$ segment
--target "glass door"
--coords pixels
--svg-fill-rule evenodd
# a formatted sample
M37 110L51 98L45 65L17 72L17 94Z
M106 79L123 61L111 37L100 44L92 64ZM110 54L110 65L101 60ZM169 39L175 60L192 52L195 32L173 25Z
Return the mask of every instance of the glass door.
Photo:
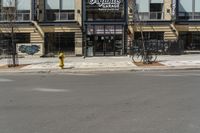
M105 37L104 42L104 55L107 56L113 56L114 54L114 50L115 52L114 47L114 40L113 36L105 36L104 39Z
M115 49L114 44L115 40L114 42L114 38L111 37L113 36L107 36L103 35L99 36L100 35L94 37L96 38L95 45L95 47L94 45L95 49L95 55L98 56L113 56L114 54Z
M94 36L95 40L94 45L94 51L96 56L99 56L104 55L104 37L102 36L96 36L98 35Z
M113 25L90 25L87 27L87 46L91 45L88 42L89 41L91 41L92 47L93 45L94 56L108 56L123 55L124 49L124 41L123 26L121 25L111 26Z

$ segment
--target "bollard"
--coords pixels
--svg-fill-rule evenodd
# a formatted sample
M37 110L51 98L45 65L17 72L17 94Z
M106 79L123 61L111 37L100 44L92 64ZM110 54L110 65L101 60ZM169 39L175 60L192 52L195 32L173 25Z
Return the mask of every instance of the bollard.
M59 63L59 67L62 69L64 69L64 53L62 51L59 55L59 61L60 59Z

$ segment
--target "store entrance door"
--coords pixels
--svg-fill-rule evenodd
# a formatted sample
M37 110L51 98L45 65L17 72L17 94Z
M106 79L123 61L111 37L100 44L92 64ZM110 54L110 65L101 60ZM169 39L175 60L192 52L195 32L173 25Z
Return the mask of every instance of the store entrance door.
M94 37L96 38L95 44L94 48L95 46L95 55L98 56L98 55L100 56L104 55L102 56L113 56L114 54L115 49L113 48L115 48L114 45L114 37L112 36L105 36L101 35L103 36L98 36Z

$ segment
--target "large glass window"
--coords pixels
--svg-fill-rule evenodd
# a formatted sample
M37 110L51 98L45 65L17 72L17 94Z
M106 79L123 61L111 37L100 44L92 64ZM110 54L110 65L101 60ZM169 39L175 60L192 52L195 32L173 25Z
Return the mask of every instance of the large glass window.
M65 33L61 32L54 33L56 32L52 33L45 33L45 37L46 41L45 46L45 53L47 54L52 53L56 54L61 51L65 52L65 54L74 54L75 48L75 34L76 33L72 32Z
M194 16L195 14L194 19L200 19L200 0L195 0L195 12Z
M89 21L106 21L119 20L121 21L125 19L124 10L125 2L123 0L119 1L112 1L105 3L100 3L97 1L86 0L86 20Z
M10 9L9 12L10 10L12 15L13 14L14 17L16 13L17 18L16 16L16 21L30 21L31 17L30 12L31 14L31 5L32 0L1 0L2 5L1 3L2 8L0 9L6 9L4 10L0 10L4 12L1 12L1 20L3 21L7 21L3 19L9 18L7 17L6 16L6 12L8 11L5 11L9 9L4 7L16 7L16 9L11 11Z
M163 3L163 0L151 0L151 3Z
M138 12L149 12L149 0L136 0L137 8Z
M124 49L123 36L123 26L121 25L88 25L87 28L87 34L86 41L88 49L90 47L94 48L93 49L94 55L122 55L123 49Z
M31 0L1 0L2 5L3 9L5 7L15 7L16 5L17 9L18 10L26 10L30 11L31 9Z
M16 43L30 43L30 33L16 33L15 35L15 39Z
M15 7L15 0L1 0L3 7Z
M75 6L74 3L75 5L74 0L61 0L61 9L64 10L74 10Z
M32 4L31 0L17 0L17 20L20 21L27 21L31 19L30 16L31 18L30 12L31 14L31 4Z
M30 12L31 8L31 0L18 0L17 5L17 9L20 10L29 10Z
M179 12L192 12L192 3L193 5L192 1L193 0L179 0Z
M195 12L200 12L200 0L195 0Z
M163 5L163 0L136 0L137 8L137 9L139 13L140 20L152 20L150 19L157 20L162 20L164 17L163 18L164 14L163 7L164 3Z
M163 40L164 38L164 32L143 32L143 36L145 40ZM141 40L142 39L141 34L140 32L135 32L134 36L135 40Z
M189 20L200 19L200 5L199 7L200 3L200 0L179 0L178 7L179 8L178 17L180 19L185 19Z
M200 50L200 32L180 32L179 35L179 39L182 40L183 40L183 42L185 50Z
M164 13L163 15L163 3L151 3L150 6L150 19L153 19L158 20L163 19L164 15L163 17Z
M179 19L192 19L192 14L193 8L192 10L193 6L192 8L193 4L193 0L189 1L190 0L180 0L178 4L179 4L178 7L179 11L178 15Z
M75 8L75 4L74 0L46 0L46 5L45 3L46 11L46 20L49 21L65 21L74 20L75 12L74 13Z
M46 0L46 4L45 5L46 9L51 9L54 10L52 9L57 10L55 9L59 10L60 6L60 4L58 0Z

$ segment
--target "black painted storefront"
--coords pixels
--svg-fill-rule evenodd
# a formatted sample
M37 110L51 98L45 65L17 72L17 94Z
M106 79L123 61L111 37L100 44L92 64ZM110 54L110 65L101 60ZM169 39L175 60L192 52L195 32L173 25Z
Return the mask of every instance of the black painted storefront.
M84 38L83 43L84 41L84 48L83 50L85 54L85 56L113 56L122 55L126 54L127 44L126 45L127 39L127 8L127 0L114 0L106 1L109 3L104 3L104 5L99 6L98 1L100 0L83 0L83 32ZM117 4L118 1L121 4ZM92 4L90 3L93 2Z

